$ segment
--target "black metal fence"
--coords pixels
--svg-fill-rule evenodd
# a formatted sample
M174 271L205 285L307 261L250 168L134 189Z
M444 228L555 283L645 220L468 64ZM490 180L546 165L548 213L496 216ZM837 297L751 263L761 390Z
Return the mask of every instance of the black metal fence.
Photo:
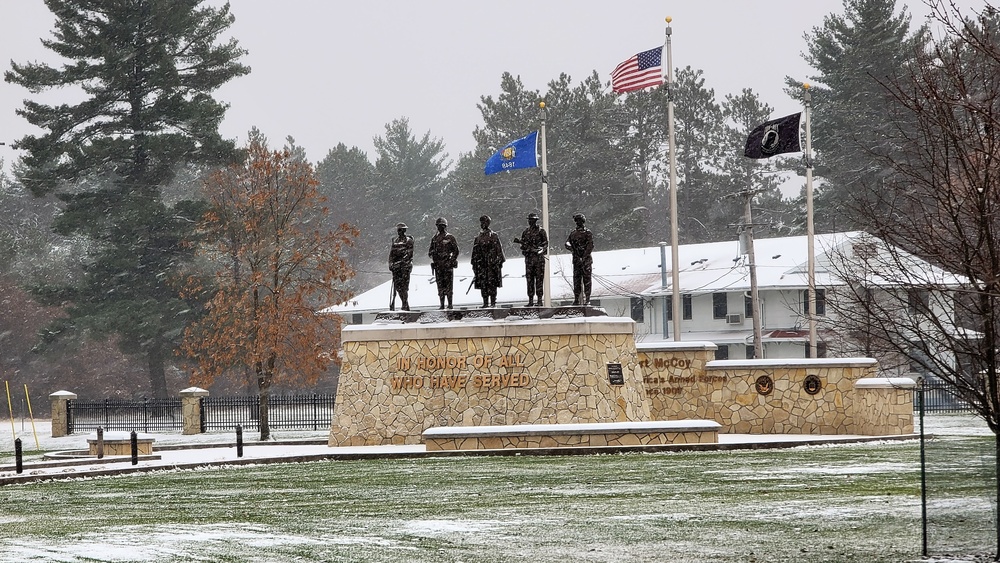
M268 420L270 429L300 430L320 430L330 427L335 396L331 394L313 394L311 395L278 395L269 397ZM245 430L259 430L259 413L260 399L257 395L245 397L204 397L201 402L202 432L221 431L230 431L238 424Z
M99 401L70 400L67 405L68 433L94 431L100 428L111 431L117 430L150 432L183 430L182 399L144 399L138 400L106 399ZM313 394L309 395L276 395L269 398L269 427L273 429L296 430L320 430L330 428L335 396L331 394ZM203 397L200 404L202 427L201 432L230 431L238 424L248 431L259 430L259 410L260 400L258 396L240 397Z
M183 418L180 399L145 399L137 400L115 399L106 399L101 401L85 401L73 400L68 402L67 419L68 433L94 431L100 428L107 430L120 430L149 432L183 430Z
M923 390L924 404L924 412L929 413L974 413L973 407L968 402L952 393L950 385L942 381L925 381ZM915 389L913 402L915 412L919 412L921 394L919 389Z

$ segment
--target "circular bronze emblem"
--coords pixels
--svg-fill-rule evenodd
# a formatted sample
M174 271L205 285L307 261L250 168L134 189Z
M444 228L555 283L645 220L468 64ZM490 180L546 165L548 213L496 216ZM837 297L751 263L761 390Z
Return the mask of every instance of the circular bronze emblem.
M803 383L803 387L807 394L813 395L817 394L821 389L822 385L821 381L819 377L815 375L808 375L805 379Z
M755 387L757 392L762 395L767 395L771 394L774 388L774 384L772 378L767 375L762 375L757 378L755 382Z

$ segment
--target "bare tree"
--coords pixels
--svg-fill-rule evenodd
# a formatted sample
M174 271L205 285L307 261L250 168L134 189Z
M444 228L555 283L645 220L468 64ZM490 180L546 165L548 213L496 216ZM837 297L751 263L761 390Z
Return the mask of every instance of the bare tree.
M1000 28L997 12L989 5L979 14L962 14L950 0L927 0L944 34L896 79L882 85L891 96L886 112L886 136L872 135L863 143L882 166L864 180L868 184L853 203L874 235L888 244L846 248L837 270L852 298L840 317L848 320L842 327L866 353L894 358L946 383L953 394L969 402L994 433L1000 447L1000 396L998 390L1000 331ZM996 543L1000 554L1000 526Z

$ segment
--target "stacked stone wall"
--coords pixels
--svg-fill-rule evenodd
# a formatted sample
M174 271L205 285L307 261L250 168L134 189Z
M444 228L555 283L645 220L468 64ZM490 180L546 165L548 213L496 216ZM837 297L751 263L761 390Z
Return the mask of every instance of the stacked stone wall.
M863 358L748 360L713 360L715 345L710 343L664 344L657 346L640 346L638 351L653 420L700 419L713 420L721 424L723 433L778 434L892 435L912 433L912 391L904 384L883 388L855 387L861 382L877 379L878 366L875 360Z
M420 444L422 431L432 426L459 426L643 421L651 419L629 319L612 318L580 319L564 321L448 323L423 326L407 324L393 327L351 327L354 331L345 330L343 347L344 357L329 444L333 445ZM620 382L612 381L619 373L609 373L609 363L620 369Z

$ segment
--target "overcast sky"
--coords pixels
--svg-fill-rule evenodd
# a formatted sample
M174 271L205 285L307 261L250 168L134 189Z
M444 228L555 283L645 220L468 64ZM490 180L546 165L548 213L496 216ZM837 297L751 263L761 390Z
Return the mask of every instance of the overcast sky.
M315 162L340 142L359 147L374 161L373 137L383 135L386 122L405 116L418 137L427 132L443 141L452 160L473 148L472 130L482 122L477 105L483 95L498 97L501 74L507 71L521 78L526 88L544 91L548 82L567 72L577 84L595 69L606 83L614 66L633 54L663 44L666 15L672 17L673 66L700 69L719 100L748 86L775 109L774 117L800 111L800 107L782 92L785 75L806 79L811 73L801 56L807 47L803 34L822 23L825 15L843 12L842 0L667 0L647 1L619 0L505 0L497 2L462 0L395 1L381 0L233 0L230 6L237 20L229 31L249 53L243 60L253 69L250 75L232 81L217 92L217 98L231 105L221 131L243 143L251 126L259 127L276 147L290 134ZM0 49L4 71L11 61L61 62L41 46L40 39L50 37L54 19L41 0L0 0ZM18 155L8 144L26 134L39 132L14 113L31 94L20 87L0 82L0 143L0 157L9 163ZM920 0L909 0L915 23L922 21L927 9ZM979 7L981 2L961 0L963 6Z

